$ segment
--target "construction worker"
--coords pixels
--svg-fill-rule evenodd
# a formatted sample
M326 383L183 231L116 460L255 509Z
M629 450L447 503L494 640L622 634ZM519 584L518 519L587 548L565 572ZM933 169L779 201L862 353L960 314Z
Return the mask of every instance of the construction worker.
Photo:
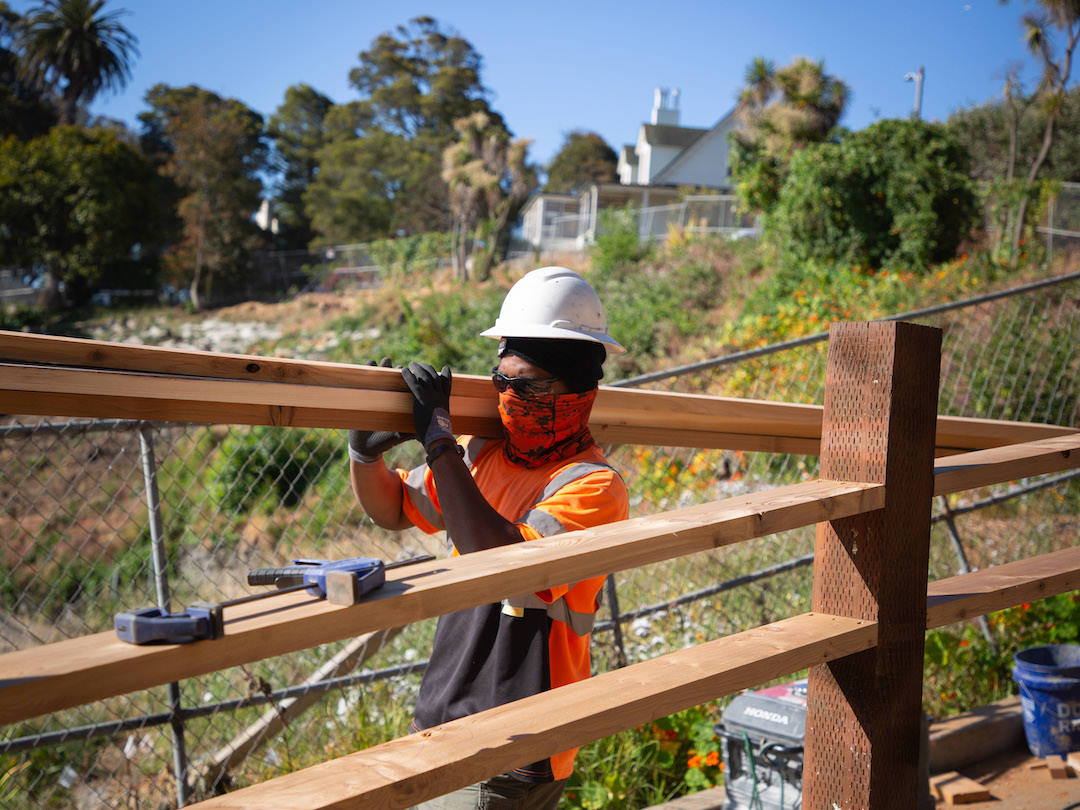
M351 482L360 503L375 523L391 530L417 526L428 533L445 530L456 555L527 541L627 518L629 497L621 477L608 465L587 426L607 352L624 350L608 333L603 307L593 288L572 269L544 266L525 275L508 291L494 326L480 334L498 339L498 364L492 371L503 435L497 439L453 435L450 410L451 370L413 362L401 372L414 397L415 434L427 453L426 463L410 471L389 469L380 461L383 451L414 436L384 432L350 431ZM412 728L418 731L590 676L589 637L603 576L441 616L417 701ZM431 810L555 808L571 772L576 748L420 805Z

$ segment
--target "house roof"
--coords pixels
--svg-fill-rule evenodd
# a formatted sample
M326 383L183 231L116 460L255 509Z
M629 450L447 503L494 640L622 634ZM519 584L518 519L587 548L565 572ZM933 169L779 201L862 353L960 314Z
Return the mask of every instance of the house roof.
M666 125L642 124L646 142L652 146L665 146L683 148L687 148L709 129Z
M621 152L622 152L621 157L622 161L631 166L638 166L638 157L634 145L623 145Z
M654 179L654 182L661 183L665 182L666 178L676 170L679 165L690 159L700 149L705 148L706 138L699 137L660 171ZM734 122L736 110L735 107L708 130L701 130L701 132L715 132L723 128L730 122Z

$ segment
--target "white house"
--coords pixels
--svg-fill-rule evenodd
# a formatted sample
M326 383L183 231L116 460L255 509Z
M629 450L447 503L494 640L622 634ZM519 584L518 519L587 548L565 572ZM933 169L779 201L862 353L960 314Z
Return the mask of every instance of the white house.
M731 194L729 134L739 125L733 110L709 128L685 127L679 124L679 92L657 87L649 122L640 125L636 143L622 146L618 159L618 183L588 183L569 194L536 193L527 202L522 211L522 238L534 248L543 251L580 250L595 236L599 211L607 207L631 204L639 209L678 203L682 187ZM648 226L642 221L642 238L656 234L655 223Z

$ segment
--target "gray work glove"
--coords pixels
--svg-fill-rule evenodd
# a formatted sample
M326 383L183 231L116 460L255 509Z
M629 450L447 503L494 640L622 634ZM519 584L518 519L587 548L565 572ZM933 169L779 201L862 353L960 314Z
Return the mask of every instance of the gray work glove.
M352 461L363 464L369 464L378 461L383 453L395 446L413 438L413 434L380 430L375 431L349 430L348 435L348 444L349 456ZM387 357L378 362L372 361L367 365L388 368L392 367L391 360Z
M414 423L416 434L427 452L435 442L445 439L455 441L450 421L449 402L452 380L450 369L445 365L440 373L427 363L411 362L408 367L402 369L402 375L414 398L413 409Z

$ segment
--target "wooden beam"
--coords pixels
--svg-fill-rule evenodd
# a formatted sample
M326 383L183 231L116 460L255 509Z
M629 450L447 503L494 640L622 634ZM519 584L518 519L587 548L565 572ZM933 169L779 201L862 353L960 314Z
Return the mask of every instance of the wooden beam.
M1037 475L1059 472L1080 467L1080 431L1065 435L940 458L935 461L934 495L942 495Z
M213 424L219 423L331 429L366 426L370 428L412 432L411 416L355 410L350 411L269 405L229 404L183 400L143 399L132 397L86 396L57 393L42 393L0 390L0 412L94 418L108 418ZM595 415L590 424L595 438L602 443L726 449L760 452L816 455L818 440L711 431L707 432L677 428L599 424ZM495 418L455 416L453 420L455 429L462 433L485 436L496 435L501 429Z
M387 571L387 583L358 605L345 608L295 592L226 609L224 638L183 645L130 645L107 632L0 655L0 725L70 707L377 630L400 625L590 577L641 566L803 526L825 519L879 508L885 495L879 485L813 481L547 538Z
M949 805L988 801L992 798L990 791L983 785L954 771L929 777L931 789L935 796Z
M886 497L883 509L817 525L812 602L813 611L873 621L878 624L878 643L874 650L810 668L808 675L803 794L806 806L904 810L918 805L922 686L934 449L941 338L940 329L899 322L832 323L828 353L820 468L823 476L886 484Z
M397 797L396 780L415 782L420 778L393 771L370 792L337 794L348 780L359 774L367 790L387 761L395 761L398 752L405 752L400 763L424 764L432 752L447 744L454 755L461 734L486 735L487 713L433 729L433 736L414 735L312 768L223 796L195 806L209 810L240 810L257 807L400 807L392 797L377 805L381 796ZM930 584L926 625L931 629L976 615L1080 587L1080 546ZM636 689L646 681L643 670L664 667L655 679L662 685L681 689L671 678L688 672L703 675L701 656L708 654L712 659L734 666L742 664L720 649L725 645L760 640L771 655L777 651L775 633L782 625L785 633L805 617L796 618L702 645L601 676L548 694L553 701L570 695L563 690L590 689L590 696L569 699L570 706L613 712L608 704L613 695L623 696L627 684ZM537 743L536 737L544 732L518 724L536 720L536 714L528 714L520 704L512 704L494 721L502 726L501 737L487 748L496 752L513 737ZM727 694L782 676L785 672L755 673L743 682L726 681L721 688ZM532 699L541 704L544 719L565 718L570 713L559 704ZM599 737L697 703L690 703L681 706L657 708L654 717L607 728ZM292 791L304 792L303 787L325 805L296 803ZM810 645L820 640L803 628L797 634ZM484 736L468 748L470 758L484 747ZM607 683L620 673L628 677L609 689ZM768 666L765 656L748 658ZM710 692L698 703L718 697ZM559 746L573 744L559 736ZM408 794L410 801L422 801L421 797ZM561 727L549 733L564 734Z
M157 420L306 427L411 430L412 398L406 391L232 380L60 367L0 364L0 412L114 418L149 418ZM803 406L645 391L606 389L593 409L590 426L599 442L663 444L775 452L816 453L817 437L798 435L814 431L815 409ZM483 396L459 395L456 381L450 405L455 427L459 432L491 436L500 434L496 399L490 381L483 377Z
M601 386L590 424L598 441L809 454L817 454L821 428L821 406ZM0 358L21 363L45 363L76 368L152 373L213 379L408 393L397 370L346 364L175 349L0 331ZM58 387L53 394L38 390L39 398L17 394L31 389L8 388L9 393L0 393L0 410L8 413L276 425L337 428L355 426L357 416L350 411L307 410L284 401L271 403L277 410L268 413L265 408L230 409L231 418L202 402L184 403L169 397L167 403L146 398L104 399L89 404ZM941 453L1023 442L1067 433L1076 428L953 417L939 417L936 443ZM454 375L454 396L486 402L482 425L470 422L469 432L498 435L493 389L487 376ZM18 376L18 369L0 366L0 380Z
M1080 589L1080 545L1062 550L932 582L928 586L926 627L932 629L1054 595Z
M874 623L823 615L805 614L606 673L458 720L190 806L204 810L381 810L385 808L405 808L490 776L707 701L790 674L808 666L871 648L876 640Z

